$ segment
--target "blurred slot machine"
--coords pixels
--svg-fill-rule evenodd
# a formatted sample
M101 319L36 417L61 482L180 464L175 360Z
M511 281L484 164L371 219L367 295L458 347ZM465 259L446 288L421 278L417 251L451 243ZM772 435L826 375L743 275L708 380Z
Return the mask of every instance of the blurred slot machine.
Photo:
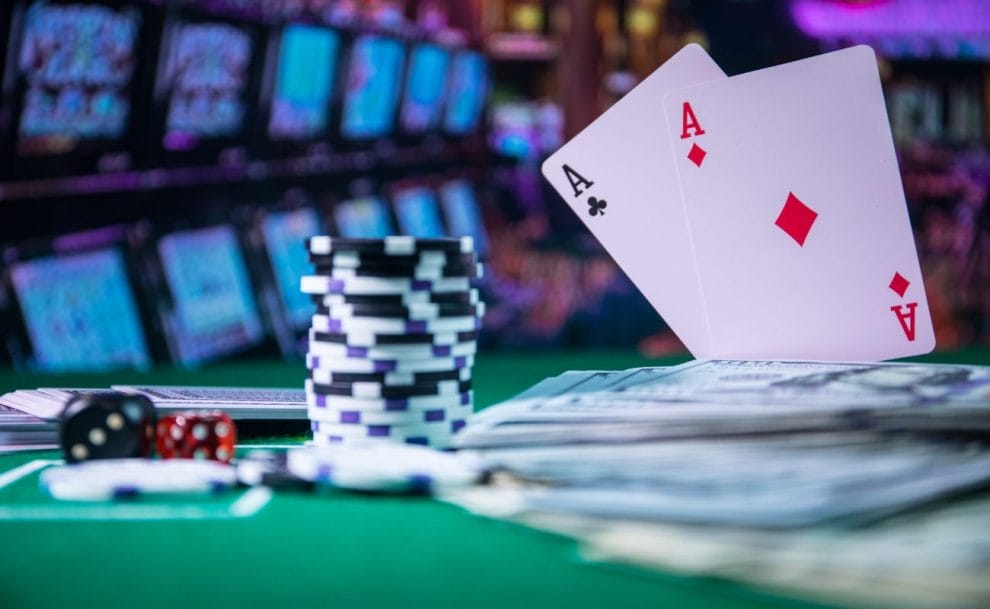
M377 34L361 34L353 40L350 50L339 132L340 138L353 143L364 143L388 137L394 133L400 98L402 77L405 58L405 47L399 39Z
M464 136L476 132L482 124L489 84L487 59L480 52L472 50L462 50L454 56L451 67L449 93L444 116L444 130L449 136Z
M451 58L451 52L441 45L427 42L420 42L411 47L400 114L400 127L403 135L414 137L422 136L428 133L439 131L442 125L445 98L447 90Z
M211 164L243 161L253 124L258 119L255 115L256 105L251 102L257 95L265 30L249 17L225 12L210 12L202 8L182 4L170 12L165 22L154 92L156 105L158 153L162 162L191 162Z
M152 365L154 352L140 292L136 289L134 252L129 244L129 227L114 226L102 229L9 247L4 253L7 263L3 278L6 290L12 297L4 299L9 322L5 340L13 363L20 368L43 372L98 371L125 369L147 369Z
M129 170L135 162L133 152L139 139L144 103L142 84L155 43L155 33L160 25L160 11L149 5L137 3L49 0L11 2L0 11L10 11L9 29L4 29L6 57L0 104L0 173L4 179L25 179Z
M314 305L307 295L299 291L302 276L310 273L312 267L304 245L307 238L324 232L317 211L311 207L300 207L293 209L264 212L255 226L263 257L262 266L272 293L267 307L272 313L272 324L281 353L287 357L299 357L306 352L306 331L310 326Z
M326 148L331 134L333 104L338 83L338 66L342 47L341 35L337 30L317 24L307 23L289 23L282 28L271 46L267 64L275 67L265 75L261 105L267 114L266 124L267 142L276 154L295 151L310 152Z
M391 198L401 234L421 238L434 238L443 237L447 234L441 218L438 202L433 190L424 185L400 185L393 186Z
M163 236L158 242L157 251L169 304L161 312L168 345L174 361L182 365L192 367L211 360L245 351L261 344L264 338L264 329L255 298L255 293L235 228L229 224L175 232Z
M347 238L382 238L396 233L388 208L384 200L377 196L367 196L340 202L334 206L333 214L339 236Z
M473 238L479 258L486 258L489 251L489 243L488 236L474 186L468 180L459 178L447 182L441 185L439 189L441 205L445 216L449 235L453 237L468 236Z

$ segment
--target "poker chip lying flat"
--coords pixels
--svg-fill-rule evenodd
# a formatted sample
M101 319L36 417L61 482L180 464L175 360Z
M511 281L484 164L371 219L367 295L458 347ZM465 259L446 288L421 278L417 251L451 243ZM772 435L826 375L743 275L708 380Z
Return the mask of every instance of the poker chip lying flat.
M179 493L198 494L216 493L231 487L236 483L236 472L231 466L214 461L179 459L158 460L140 459L104 459L53 467L43 471L40 478L41 487L52 497L63 500L98 501L136 497L146 495Z
M436 489L461 487L476 483L483 474L483 468L477 460L453 453L445 453L421 447L406 445L395 445L379 442L355 442L333 447L310 446L290 449L287 459L289 471L300 478L319 484L360 491L404 493L415 492L430 492Z
M470 304L413 303L409 305L385 304L357 304L317 305L317 314L336 319L346 319L371 317L376 318L394 318L410 320L432 320L453 317L483 317L486 311L485 303Z
M306 275L301 278L300 289L303 293L312 294L342 294L393 295L427 291L437 293L462 292L471 289L471 278L448 278L433 280L424 280L404 278L392 278L358 277L343 279L334 278L323 275Z
M244 457L238 460L235 467L238 481L243 485L252 486L265 486L280 489L294 489L305 490L313 487L313 483L295 476L288 470L286 453L269 450L252 449Z
M437 251L452 254L466 254L475 252L472 237L423 239L406 236L392 236L381 239L353 239L324 236L314 236L307 239L307 248L310 254L321 255L347 251L363 254L375 254L387 256L412 256L428 251Z
M310 369L308 376L314 383L325 384L362 383L376 383L388 386L400 386L417 385L449 381L470 381L472 377L472 368L457 368L445 370L422 372L374 372L370 373L358 372L349 372L321 369Z
M323 409L373 411L380 411L387 412L447 408L457 406L473 405L473 391L467 391L459 394L451 395L417 396L404 398L359 398L312 393L306 392L306 402L310 410Z
M395 318L359 317L341 319L317 314L312 317L311 327L315 332L330 333L366 333L389 334L437 334L455 332L462 332L480 330L482 321L476 316L456 317L451 317L427 320L408 320Z
M381 305L404 306L415 304L474 305L481 302L479 293L477 289L473 288L467 291L438 293L426 292L409 292L401 294L322 294L310 295L311 300L318 306L352 305L356 304L367 305Z
M343 268L334 267L317 264L315 269L318 274L338 279L350 279L364 277L393 278L404 278L424 280L437 280L445 278L482 278L484 271L481 262L467 266L447 265L443 266L405 267L373 267Z
M471 404L418 410L394 411L357 410L341 410L321 408L308 408L309 420L323 424L348 425L416 425L434 423L440 423L453 420L464 420L473 414L473 408Z
M361 347L366 347L390 345L452 345L476 342L478 335L477 331L404 334L393 334L370 332L360 332L356 331L343 333L319 332L310 327L309 334L309 348L312 353L314 343L330 343Z
M474 366L474 356L409 359L396 358L388 359L368 359L326 356L309 353L306 357L306 365L308 370L335 373L351 372L356 373L385 373L389 372L406 373L434 372L456 370Z
M459 266L463 267L472 266L478 263L477 257L474 253L454 254L436 250L427 250L417 254L409 255L387 255L365 254L352 251L336 252L326 255L310 254L309 259L317 267L341 269L383 269L430 267Z
M444 381L433 383L424 383L412 385L385 385L373 382L359 383L343 383L325 384L315 383L310 379L306 379L305 386L307 393L345 397L384 399L397 398L401 399L415 397L438 396L447 396L464 393L471 390L471 381Z
M472 341L450 345L418 344L409 345L397 344L388 344L369 346L350 345L336 342L325 342L314 340L311 332L308 350L310 356L322 358L340 358L370 360L398 360L409 361L417 359L429 359L453 357L472 357L476 354L477 346L476 342Z

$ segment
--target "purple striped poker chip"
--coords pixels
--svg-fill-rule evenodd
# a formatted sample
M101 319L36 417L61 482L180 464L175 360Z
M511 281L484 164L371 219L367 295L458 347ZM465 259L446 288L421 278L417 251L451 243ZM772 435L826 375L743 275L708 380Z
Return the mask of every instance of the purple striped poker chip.
M485 465L479 460L469 456L409 445L410 441L414 444L447 444L450 437L421 436L406 438L405 442L395 442L359 440L352 442L345 438L332 439L316 435L311 445L292 449L287 454L287 468L295 477L315 483L356 490L380 492L425 492L439 488L454 488L474 484L485 474Z
M482 320L474 316L444 318L433 320L412 320L393 318L383 318L363 317L342 319L318 314L313 316L313 328L320 332L334 333L363 332L415 334L423 334L443 332L460 332L478 330L482 329Z
M309 408L307 412L309 420L327 424L366 425L382 424L393 425L415 425L437 423L441 423L448 420L462 420L474 414L472 404L454 406L398 411L347 409L331 409Z
M311 445L318 446L340 447L352 444L360 445L372 441L380 441L395 444L405 444L442 449L446 449L451 446L453 437L448 431L437 434L416 434L405 436L377 437L314 433Z
M366 277L336 278L323 275L304 275L300 280L300 289L303 293L321 295L347 294L354 295L398 295L419 292L434 292L438 293L465 292L471 290L472 278L449 278L431 279Z
M311 340L308 349L308 354L323 357L341 358L357 360L365 360L374 359L407 361L411 360L434 359L448 357L475 356L477 350L477 341L471 341L446 345L439 345L430 343L364 346L335 342L327 343Z
M398 372L420 372L463 369L472 366L474 362L473 356L466 356L408 359L397 358L385 359L367 359L307 354L307 370L320 370L377 373Z
M321 421L311 421L311 428L313 432L328 436L332 435L341 436L377 438L406 437L444 433L454 434L466 425L466 421L461 418L448 421L439 421L435 423L405 424L369 424L353 425L329 423Z
M384 333L371 331L363 332L350 331L346 332L323 332L311 327L309 331L309 346L311 352L319 352L314 347L314 343L318 345L322 343L363 347L376 347L404 345L408 346L447 345L453 346L469 343L476 343L479 336L478 330L429 333Z
M156 460L135 458L131 459L103 459L53 467L43 470L38 480L41 488L56 499L79 501L104 501L167 493L194 493L198 494L217 493L233 486L236 482L236 473L233 467L221 463L202 460L180 459Z
M372 410L388 412L396 412L434 408L444 408L458 406L465 406L473 404L473 391L468 391L459 394L436 396L425 396L405 398L355 398L322 394L308 393L306 398L309 405L314 408L320 408L342 410Z

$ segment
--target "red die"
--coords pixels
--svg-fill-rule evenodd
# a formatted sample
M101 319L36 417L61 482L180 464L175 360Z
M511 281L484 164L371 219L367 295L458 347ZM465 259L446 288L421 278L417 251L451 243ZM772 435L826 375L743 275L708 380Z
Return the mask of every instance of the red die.
M230 416L221 411L185 411L161 417L158 421L156 429L158 454L163 458L183 458L210 459L228 463L234 455L234 449L236 442L236 427Z

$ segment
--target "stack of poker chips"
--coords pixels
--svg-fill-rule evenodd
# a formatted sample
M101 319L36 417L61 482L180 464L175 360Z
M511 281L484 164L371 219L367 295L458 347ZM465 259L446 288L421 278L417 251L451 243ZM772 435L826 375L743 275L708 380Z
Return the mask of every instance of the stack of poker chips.
M473 410L472 369L484 306L471 282L483 274L471 239L419 239L408 237L389 237L382 239L344 239L317 235L306 242L315 273L302 278L301 287L318 305L309 334L306 392L314 445L338 445L376 439L446 448Z

